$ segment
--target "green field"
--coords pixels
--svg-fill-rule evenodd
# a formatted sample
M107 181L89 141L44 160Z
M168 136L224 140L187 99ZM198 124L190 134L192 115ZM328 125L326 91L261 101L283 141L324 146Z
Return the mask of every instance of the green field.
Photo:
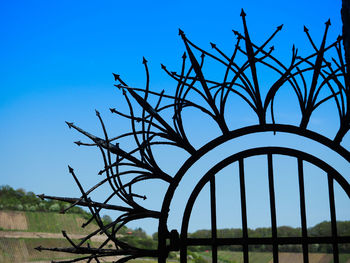
M0 211L1 215L4 215L0 219L0 230L4 230L34 232L57 233L61 233L62 229L69 233L76 234L87 234L93 232L97 227L94 221L86 227L82 229L81 225L86 221L81 214L60 214L56 212L29 212L27 211L23 212L15 211L17 212L9 211ZM9 222L7 221L11 221L11 228L7 227ZM23 220L25 222L23 225Z
M44 244L44 245L48 247L52 247L56 246L61 247L68 246L67 241L63 239L44 239L34 238L36 239L24 238L17 239L11 238L0 238L0 262L3 263L25 262L46 260L51 259L57 259L70 258L72 255L65 253L57 253L48 251L44 251L40 252L34 249L34 248Z
M43 212L25 212L28 224L28 230L26 231L33 232L41 232L56 233L60 233L63 229L69 233L80 234L87 234L91 232L91 228L95 229L92 223L92 225L85 228L81 228L81 225L84 221L81 216L82 215L76 214L61 214L49 212L41 213Z
M66 240L60 239L36 239L22 238L18 239L0 238L0 263L26 262L46 260L74 258L71 254L50 252L46 251L39 252L33 248L44 244L49 247L63 247L68 245ZM219 263L243 263L243 259L242 252L220 251L218 253L218 259ZM272 263L272 253L262 252L249 252L249 263ZM188 258L188 263L207 263L211 262L211 252L190 252ZM302 257L301 253L286 253L286 252L279 255L281 263L295 263L302 262ZM310 263L316 263L320 262L325 263L333 263L332 255L319 253L310 253L309 256ZM156 259L138 259L136 260L131 260L130 263L156 263ZM350 254L340 254L340 263L350 263ZM178 253L174 253L172 258L169 259L168 262L179 262L178 257ZM98 244L92 244L93 246Z
M242 252L222 251L218 251L218 263L243 263L243 256ZM272 253L268 252L249 252L249 263L273 263L273 258ZM190 252L188 256L188 263L211 263L211 252ZM291 253L283 252L279 254L279 263L301 263L303 262L301 253ZM309 263L333 263L333 257L331 254L319 253L309 253ZM130 261L132 263L156 263L157 261L153 259L138 259ZM350 254L340 254L340 263L350 263ZM179 262L179 257L174 256L166 261L168 262ZM179 255L176 253L172 255Z
M218 251L218 261L221 263L243 263L243 252L222 251ZM249 252L249 263L273 263L273 257L271 252ZM284 263L301 263L303 262L301 253L281 252L283 253L279 253L279 262ZM318 263L320 262L325 263L333 263L333 254L317 253L309 253L309 263ZM197 252L197 255L206 261L211 262L211 252ZM350 263L350 254L340 254L340 263Z
M75 255L45 251L40 252L34 249L41 245L47 247L63 247L70 246L65 239L50 238L0 238L0 263L26 262L73 258L77 256ZM85 220L78 214L60 214L52 212L24 212L8 213L7 220L13 220L12 223L19 222L23 219L26 221L26 229L20 229L19 223L17 229L21 231L35 232L60 233L62 229L73 234L87 234L97 226L93 224L86 229L80 227ZM226 250L218 250L218 259L219 263L243 263L243 257L242 252L238 252ZM199 252L188 251L188 263L207 263L211 262L211 251L197 251ZM272 263L272 252L259 252L255 251L249 253L249 263ZM302 253L282 252L279 257L281 263L295 263L302 262ZM140 230L135 229L132 236L128 236L122 237L130 243L135 242L136 247L148 240L146 234ZM332 254L320 253L310 253L309 256L310 263L332 263L333 259ZM157 263L156 259L138 259L130 261L132 263ZM179 253L172 252L167 262L179 262ZM340 263L350 263L350 254L340 254ZM149 248L153 246L152 242L144 245ZM15 226L11 231L17 231ZM13 218L18 216L17 221ZM95 246L98 244L91 244Z

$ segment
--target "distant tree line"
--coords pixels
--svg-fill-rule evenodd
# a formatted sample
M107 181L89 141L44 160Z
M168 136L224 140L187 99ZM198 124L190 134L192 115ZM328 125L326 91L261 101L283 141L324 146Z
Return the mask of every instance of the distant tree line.
M324 221L312 227L308 228L308 236L312 237L331 236L331 222ZM236 228L225 229L217 229L217 238L238 238L242 237L242 229ZM296 237L301 236L301 228L295 228L287 226L280 226L277 231L279 237ZM272 233L271 228L257 228L255 229L248 229L248 237L271 237ZM309 252L314 253L332 253L332 244L313 244L309 246ZM337 221L337 228L338 236L350 236L350 221ZM194 238L211 238L211 230L205 230L198 230L193 233L189 233L187 237ZM279 251L284 252L302 252L302 248L301 245L279 245ZM272 245L252 245L248 247L250 251L261 252L272 252ZM190 246L187 250L194 252L198 252L210 250L211 246ZM219 246L218 250L235 251L242 251L242 246ZM339 249L340 253L350 253L350 243L345 244L339 244ZM158 233L157 232L152 235L154 241L157 241L158 237Z
M54 200L42 200L32 192L27 192L23 189L14 190L11 186L0 186L0 210L8 210L40 212L59 212L68 207L66 203ZM142 228L130 229L124 226L120 233L124 236L119 239L138 248L151 248L156 249L158 242L158 232L154 233L151 239ZM331 226L330 222L324 221L312 227L308 228L308 236L331 236ZM217 236L220 238L229 238L242 237L242 230L237 228L229 229L217 229ZM283 237L301 236L301 228L295 228L287 226L282 226L278 228L278 236ZM271 237L271 228L259 228L255 229L248 229L248 237ZM350 236L350 221L337 221L337 226L338 236ZM332 248L331 244L315 244L309 246L309 252L332 253ZM211 238L211 230L198 230L193 233L189 233L190 238ZM301 245L284 245L279 247L280 252L302 252ZM248 250L265 252L272 251L272 246L268 245L251 245ZM91 215L80 207L73 207L66 212L80 214L88 219ZM242 251L241 246L221 246L219 250ZM189 250L195 252L210 250L209 246L199 246L195 247L189 247ZM350 253L350 244L340 244L339 249L341 253ZM112 222L111 216L104 215L102 219L106 224Z
M0 210L30 211L33 212L59 212L67 208L69 204L59 201L53 200L45 201L47 200L42 200L38 197L31 191L26 192L24 189L20 188L16 190L11 187L7 185L3 185L5 186L0 186ZM89 216L89 213L79 207L73 207L66 212L71 213L80 214L84 216Z
M331 222L324 221L312 227L308 228L308 236L312 237L323 236L331 236ZM282 226L277 229L278 237L294 237L301 236L301 228L295 228L287 226ZM242 229L217 229L217 236L220 238L235 238L242 237ZM256 229L248 229L248 237L271 237L272 233L271 228L258 228ZM313 244L309 246L309 252L316 253L332 253L332 244ZM350 221L337 221L337 228L338 236L350 236ZM283 245L278 247L280 252L302 252L302 248L301 245ZM211 238L211 230L199 230L188 235L191 238ZM265 252L272 251L272 245L252 245L248 247L250 251L256 251ZM222 250L240 251L242 250L242 246L223 246L218 248ZM339 244L339 251L342 253L350 253L350 244ZM190 250L195 251L203 251L211 248L203 245L198 247L189 247Z

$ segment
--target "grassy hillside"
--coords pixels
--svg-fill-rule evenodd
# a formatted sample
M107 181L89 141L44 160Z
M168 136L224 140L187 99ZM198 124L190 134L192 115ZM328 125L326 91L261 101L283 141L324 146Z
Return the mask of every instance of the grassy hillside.
M76 234L86 234L91 232L96 229L96 225L93 223L84 228L81 228L82 223L86 221L80 214L60 214L52 212L29 212L7 211L0 211L0 230L16 230L34 232L61 233L61 230L65 230L69 233Z
M47 213L35 212L25 212L28 224L28 231L33 232L41 232L60 233L63 229L69 233L80 234L87 234L98 228L94 223L93 223L84 228L81 227L82 223L86 221L78 214L61 214L46 212Z
M80 208L75 208L64 214L57 213L66 207L64 203L56 201L43 201L32 193L21 189L15 190L8 186L2 186L0 190L0 230L16 231L51 233L59 233L63 230L70 234L84 235L93 232L98 226L93 222L85 228L80 227L91 215ZM7 234L7 238L0 238L0 263L25 262L71 258L70 254L42 251L41 253L33 249L41 245L47 247L59 247L70 246L65 239L57 239L58 235L45 235L46 238L34 238L34 233L25 233L28 238L23 238L24 233L17 232L22 238L13 238ZM123 235L121 240L139 248L157 249L157 233L150 237L140 228L132 230L125 227L118 233ZM333 259L330 253L332 249L330 245L313 245L309 247L309 255L310 263L332 263ZM219 263L243 263L242 246L227 246L218 251ZM279 258L282 263L302 262L301 245L279 246L280 253ZM272 263L272 258L271 246L250 246L250 263ZM201 247L189 247L188 256L188 263L211 263L210 247L203 246ZM331 227L330 222L323 222L307 229L309 236L331 236ZM301 229L284 226L278 228L278 236L301 236ZM242 237L242 229L218 229L218 237ZM271 228L249 229L249 237L271 237ZM339 245L341 263L350 263L350 244ZM350 236L350 221L337 222L338 236ZM193 233L188 233L191 238L211 237L211 230L199 230ZM179 262L179 253L172 253L169 262ZM145 260L135 260L131 263L156 263L152 258ZM105 223L111 222L112 218L107 217L103 219ZM102 242L96 238L95 241Z
M72 258L72 255L67 253L57 253L48 251L44 251L40 252L34 249L34 248L44 244L49 247L60 247L69 246L68 242L63 239L45 239L39 238L33 239L25 238L27 239L19 238L21 239L4 238L0 238L0 262L3 263L26 262L48 260L70 258Z

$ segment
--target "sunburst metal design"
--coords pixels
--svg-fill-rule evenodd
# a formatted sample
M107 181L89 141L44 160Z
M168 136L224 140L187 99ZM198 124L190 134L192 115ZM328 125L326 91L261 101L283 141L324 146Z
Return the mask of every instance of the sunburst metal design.
M218 141L237 137L241 133L252 133L260 131L288 131L318 141L336 151L349 161L350 153L340 144L350 128L350 74L347 70L342 49L342 37L338 37L335 42L327 45L326 40L331 23L327 20L322 41L318 46L311 38L309 31L305 26L304 31L313 49L313 53L303 57L299 56L298 50L293 45L290 61L287 65L274 56L274 48L268 46L273 38L282 30L282 25L277 27L270 37L261 45L254 44L250 37L246 21L246 15L242 9L243 33L233 31L237 38L233 51L230 55L226 54L215 44L211 42L212 52L206 51L190 41L182 30L178 30L187 51L182 56L181 68L179 72L169 71L163 64L161 68L177 83L174 94L154 91L150 88L148 64L144 57L143 62L147 78L145 88L132 88L118 75L113 73L116 85L122 92L129 109L128 113L121 112L116 109L109 109L112 113L119 117L128 119L131 123L130 131L115 137L109 136L99 112L95 111L105 135L102 139L84 130L73 123L67 122L68 126L76 130L90 139L93 143L75 142L80 146L91 146L98 147L103 157L104 166L98 175L104 175L104 179L87 190L82 187L73 169L69 166L69 170L81 192L80 198L66 198L41 195L42 198L64 201L72 204L64 212L77 205L89 208L92 216L82 227L95 221L99 228L77 243L71 240L67 234L62 233L72 247L58 248L46 248L39 246L38 250L46 250L86 255L72 260L64 260L55 262L75 262L79 261L98 262L104 257L116 256L116 261L121 263L131 259L142 257L156 257L163 263L171 250L180 250L184 245L180 242L199 242L186 239L175 231L168 231L166 224L168 213L165 209L171 200L171 194L165 196L162 211L154 211L143 207L137 199L147 197L133 192L133 185L152 179L159 179L169 184L169 189L175 190L179 181L174 180L174 175L169 174L160 167L154 155L154 146L160 145L181 148L193 158L199 158L205 151L209 151L215 143L211 142L203 148L196 148L188 137L183 119L183 109L194 108L214 121L222 133ZM163 221L159 228L159 249L142 249L123 242L117 237L118 231L129 221L151 218ZM321 105L332 100L336 103L339 121L339 126L333 139L307 129L313 114ZM282 87L288 88L296 95L301 114L301 119L299 125L277 123L274 114L274 101L278 92ZM258 124L234 130L230 129L225 114L228 110L228 100L230 96L239 96L257 116ZM209 59L223 68L223 76L220 80L209 78L204 72L204 66ZM108 184L112 192L104 202L95 202L88 196L104 184ZM260 67L265 67L278 77L274 80L262 91L258 72ZM121 215L108 225L103 224L100 214L103 209L117 211ZM291 240L303 245L304 260L307 260L307 244L321 240L307 240L306 225L302 226L304 240ZM97 247L89 246L88 239L102 232L107 237L105 242ZM122 148L117 141L123 138L131 138L137 147L130 151ZM233 240L231 244L243 244L245 262L247 262L247 247L252 241L244 236L242 240ZM277 234L273 232L275 239L263 241L274 245L274 261L278 260L276 245L289 240L277 241ZM334 228L331 242L335 247L339 241ZM350 197L350 188L346 179L341 185ZM271 206L275 207L273 185L270 185ZM271 149L255 150L272 158ZM109 200L118 197L124 205L114 205ZM296 152L287 152L302 161L301 157L310 158ZM226 242L213 237L217 243L214 247ZM337 54L336 58L327 58L328 53ZM110 242L114 242L115 248L107 248ZM150 103L150 97L156 98L156 103ZM342 178L330 177L331 182ZM203 103L198 103L193 97L199 98ZM197 52L201 53L200 58L196 57ZM171 110L173 114L163 114ZM182 256L182 262L186 261L186 257ZM213 249L213 262L216 257ZM285 152L276 148L276 152ZM344 242L350 242L349 236ZM163 240L171 240L169 244ZM274 231L277 227L272 225Z

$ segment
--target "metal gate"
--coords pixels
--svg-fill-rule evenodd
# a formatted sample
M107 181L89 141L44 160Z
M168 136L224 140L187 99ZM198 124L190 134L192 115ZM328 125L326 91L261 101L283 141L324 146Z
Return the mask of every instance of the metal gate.
M164 231L159 233L160 251L166 251L164 258L160 257L160 262L164 262L168 251L180 251L181 262L187 262L187 250L189 246L210 246L212 251L211 257L213 262L218 262L217 252L219 247L231 245L241 246L243 253L243 259L245 263L249 263L248 250L248 245L272 245L273 262L279 262L278 253L279 245L296 244L302 246L303 262L309 262L309 255L308 246L312 244L331 244L333 249L333 262L339 262L339 255L338 244L350 243L350 236L338 236L337 231L335 202L334 195L334 182L337 182L350 200L350 186L347 180L339 172L324 161L308 153L295 149L283 147L260 147L248 149L232 155L215 164L200 180L194 188L186 204L183 216L180 235L174 230L169 232L167 228L166 217L160 218L160 229ZM276 155L288 156L296 160L297 166L299 188L300 212L302 235L293 237L279 237L277 229L273 160ZM264 156L267 162L271 224L272 236L268 238L264 237L252 237L248 236L245 178L245 159L254 156ZM218 238L217 234L216 191L216 173L233 163L237 163L239 168L238 174L231 174L238 177L240 183L242 238ZM304 169L305 162L315 165L327 174L329 201L329 207L331 223L331 236L313 237L308 236L305 202ZM297 131L288 125L261 128L257 126L243 129L222 137L206 146L195 156L186 162L175 177L174 187L169 187L163 206L162 213L166 214L169 210L172 197L187 170L204 155L226 141L236 139L240 136L262 132L267 132L272 128L280 132L293 133ZM188 238L188 227L194 203L205 184L209 184L210 192L211 238ZM299 134L322 143L326 146L331 146L333 151L338 148L329 140L310 132L304 133L299 130ZM350 155L344 151L339 151L340 157L350 162Z
M314 51L302 58L293 45L289 63L276 58L272 48L267 47L282 28L281 24L264 43L258 45L251 41L245 14L242 9L243 34L233 31L237 39L231 54L225 54L216 44L210 43L214 52L206 51L190 41L183 31L179 30L186 52L182 55L180 72L170 71L162 64L161 69L176 82L176 87L168 92L150 89L150 76L146 58L142 61L146 74L146 84L144 88L131 88L119 75L114 74L117 88L121 90L129 112L124 113L112 108L111 113L130 121L130 130L110 138L100 113L95 111L103 132L102 139L86 131L71 122L67 122L68 126L76 130L90 139L93 143L75 142L80 146L98 147L102 155L103 167L98 174L106 176L87 190L83 187L73 169L68 167L81 193L80 198L68 198L43 195L39 197L64 201L71 204L64 212L77 205L88 207L91 217L83 226L96 222L99 228L78 242L73 241L64 231L64 236L71 246L62 248L45 248L41 246L36 249L80 254L85 256L61 262L98 261L105 257L115 257L116 262L122 263L134 258L155 257L161 263L166 262L170 251L180 251L182 263L187 261L187 247L195 245L207 245L212 247L212 262L218 262L217 251L222 245L238 245L242 247L245 263L249 261L248 246L254 244L267 244L273 247L273 261L278 263L278 247L284 244L298 244L302 246L304 262L308 262L308 244L332 244L334 263L339 262L339 244L350 243L350 236L338 236L337 231L334 195L334 182L338 183L350 199L349 175L341 173L316 154L282 145L276 146L257 146L235 153L215 163L198 182L184 207L181 232L168 229L169 209L175 193L187 170L203 156L222 144L248 134L265 133L286 133L309 139L337 153L340 158L350 163L350 149L342 143L350 128L350 77L348 57L343 55L342 37L338 37L332 44L325 43L331 23L327 20L321 44L316 45L306 27L304 30ZM300 237L279 237L276 220L276 207L273 162L277 154L297 159L302 233ZM245 159L255 156L264 156L267 162L269 185L270 214L272 225L272 238L253 238L248 235L247 225L245 179ZM216 173L231 163L238 163L240 184L242 224L243 237L239 238L221 238L217 236L216 191ZM310 237L307 231L305 206L304 163L312 163L327 174L329 202L332 229L330 237ZM211 237L194 239L187 236L189 220L194 202L205 184L210 184L211 224ZM159 222L157 248L139 247L122 241L119 237L119 230L130 221L151 218ZM189 109L198 114L195 118L210 119L221 134L198 146L190 139L184 118ZM152 210L143 205L144 194L135 192L133 185L155 179L169 184L160 209ZM189 157L176 174L170 174L158 164L153 149L159 146L180 149ZM296 99L296 107L300 114L299 124L282 122L275 116L277 93L287 89ZM328 136L312 130L309 125L314 113L323 105L332 102L335 114L331 120L337 119L336 127L334 134ZM257 121L249 125L231 128L228 115L235 117L235 105L228 103L232 96L242 100ZM92 200L91 193L105 184L110 186L110 193L102 203ZM222 70L222 78L215 78L206 74L205 65L209 59ZM120 214L112 222L106 225L101 218L104 210L113 210ZM88 241L93 236L101 233L106 234L106 241L97 247L92 247ZM268 71L271 76L261 84L259 78ZM199 127L198 138L207 127ZM119 198L121 206L112 202L113 198ZM173 156L164 155L173 161ZM127 137L127 143L120 142Z

